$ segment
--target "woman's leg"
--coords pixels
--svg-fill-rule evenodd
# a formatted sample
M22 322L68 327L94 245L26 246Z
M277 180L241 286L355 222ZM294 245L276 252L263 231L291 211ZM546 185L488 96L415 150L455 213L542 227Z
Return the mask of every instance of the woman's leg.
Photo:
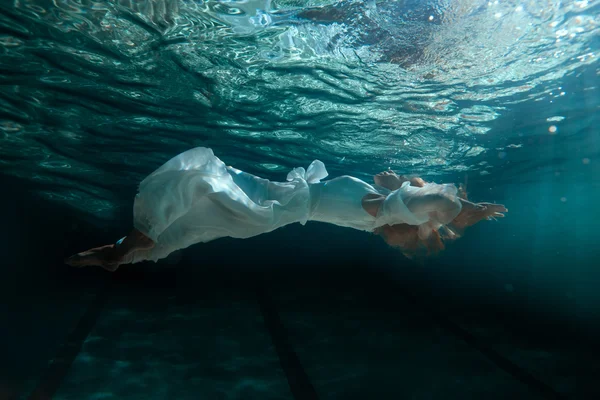
M95 266L100 266L109 271L114 271L122 264L126 257L135 251L153 248L155 244L152 240L136 229L133 229L130 234L116 244L112 244L90 249L67 258L64 262L68 265L76 267Z
M140 250L149 249L153 248L155 244L151 239L136 229L133 229L128 236L125 237L121 242L116 245L117 252L117 256L121 257L125 257L134 251Z
M100 266L110 269L108 267L112 268L113 264L118 263L118 258L116 257L115 244L111 244L95 248L92 248L83 252L75 254L65 259L65 264L75 267Z

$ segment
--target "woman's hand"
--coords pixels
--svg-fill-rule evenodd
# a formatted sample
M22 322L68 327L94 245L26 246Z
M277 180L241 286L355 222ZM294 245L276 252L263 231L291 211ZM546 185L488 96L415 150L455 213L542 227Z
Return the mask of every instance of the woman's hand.
M462 205L462 209L460 213L451 223L458 228L465 228L473 225L484 219L489 220L505 217L503 213L508 211L503 204L481 203L476 204L460 198Z
M479 203L476 205L480 206L485 207L483 214L487 220L497 220L497 218L503 218L504 214L502 213L508 212L504 205L499 204L487 203Z

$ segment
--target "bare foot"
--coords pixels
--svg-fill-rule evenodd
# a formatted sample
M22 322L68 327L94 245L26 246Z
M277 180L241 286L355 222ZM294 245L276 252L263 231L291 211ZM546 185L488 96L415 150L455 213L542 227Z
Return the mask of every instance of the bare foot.
M110 271L114 271L118 268L121 257L118 256L115 250L115 246L111 244L97 248L93 248L83 252L76 254L65 259L65 263L70 266L77 267L96 266L100 266Z

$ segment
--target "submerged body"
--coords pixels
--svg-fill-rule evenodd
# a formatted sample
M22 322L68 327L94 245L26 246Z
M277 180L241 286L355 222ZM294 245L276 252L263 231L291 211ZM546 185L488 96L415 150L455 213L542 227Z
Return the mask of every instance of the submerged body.
M99 265L113 271L120 265L148 260L155 261L166 257L171 253L197 243L208 242L222 237L247 238L270 232L288 224L318 221L370 232L382 232L387 243L395 245L391 235L386 235L390 227L413 227L407 230L402 228L403 235L415 236L417 241L426 241L442 227L457 219L465 203L458 195L455 185L415 182L385 173L375 176L379 184L375 186L351 176L345 176L323 181L328 175L324 164L315 159L306 170L300 166L289 173L285 182L273 182L227 166L207 148L198 147L175 156L142 181L134 202L134 229L132 233L115 244L89 250L67 259L67 263L74 266ZM393 237L398 238L398 230Z
M370 232L381 226L402 223L420 225L429 222L428 209L414 200L416 191L426 191L430 194L441 193L456 197L456 188L452 185L429 184L427 188L416 188L406 185L392 192L375 217L368 213L362 205L362 200L366 195L386 196L373 186L349 175L321 182L328 174L323 163L316 160L306 169L297 167L289 173L286 182L273 182L227 166L207 148L195 148L174 157L142 181L134 203L134 227L156 244L153 248L133 252L125 262L132 263L147 260L155 261L165 257L172 252L197 243L208 242L222 237L247 238L271 231L292 223L304 224L308 221L318 221ZM411 212L402 200L413 199L415 213ZM448 222L460 212L461 205L458 201Z

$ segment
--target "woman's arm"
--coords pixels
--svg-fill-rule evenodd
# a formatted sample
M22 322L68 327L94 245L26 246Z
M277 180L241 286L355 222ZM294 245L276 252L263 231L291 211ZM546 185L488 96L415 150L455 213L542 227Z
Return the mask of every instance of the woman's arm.
M377 233L382 234L388 243L402 248L413 247L415 240L422 244L430 250L438 251L443 249L443 244L440 246L441 238L453 240L461 237L465 229L485 219L490 220L504 217L503 213L508 211L503 205L487 203L473 203L467 200L467 195L464 185L459 185L458 197L460 212L450 221L446 218L441 218L435 213L431 216L435 226L429 227L429 223L424 226L410 228L405 224L401 224L379 228ZM376 184L392 191L401 187L404 182L410 181L411 186L422 187L427 183L422 179L417 177L413 178L408 178L391 171L384 171L374 176L374 180ZM430 243L435 236L434 243ZM407 246L408 242L412 245Z
M461 213L452 221L452 226L460 230L464 230L465 228L473 225L485 219L490 220L504 217L503 213L508 212L504 205L488 203L478 203L476 204L466 200L459 198L462 205Z
M452 224L461 229L471 226L484 219L490 220L504 217L504 213L508 211L502 204L482 203L473 203L467 200L467 194L464 186L459 184L458 194L462 207L462 211L455 219ZM374 182L378 185L393 191L398 189L406 181L410 181L411 186L419 187L423 187L426 183L423 179L418 177L408 178L402 175L399 175L389 169L374 176Z
M368 194L363 197L362 202L362 206L365 211L374 217L377 217L379 210L383 203L386 197L385 195L375 194Z

